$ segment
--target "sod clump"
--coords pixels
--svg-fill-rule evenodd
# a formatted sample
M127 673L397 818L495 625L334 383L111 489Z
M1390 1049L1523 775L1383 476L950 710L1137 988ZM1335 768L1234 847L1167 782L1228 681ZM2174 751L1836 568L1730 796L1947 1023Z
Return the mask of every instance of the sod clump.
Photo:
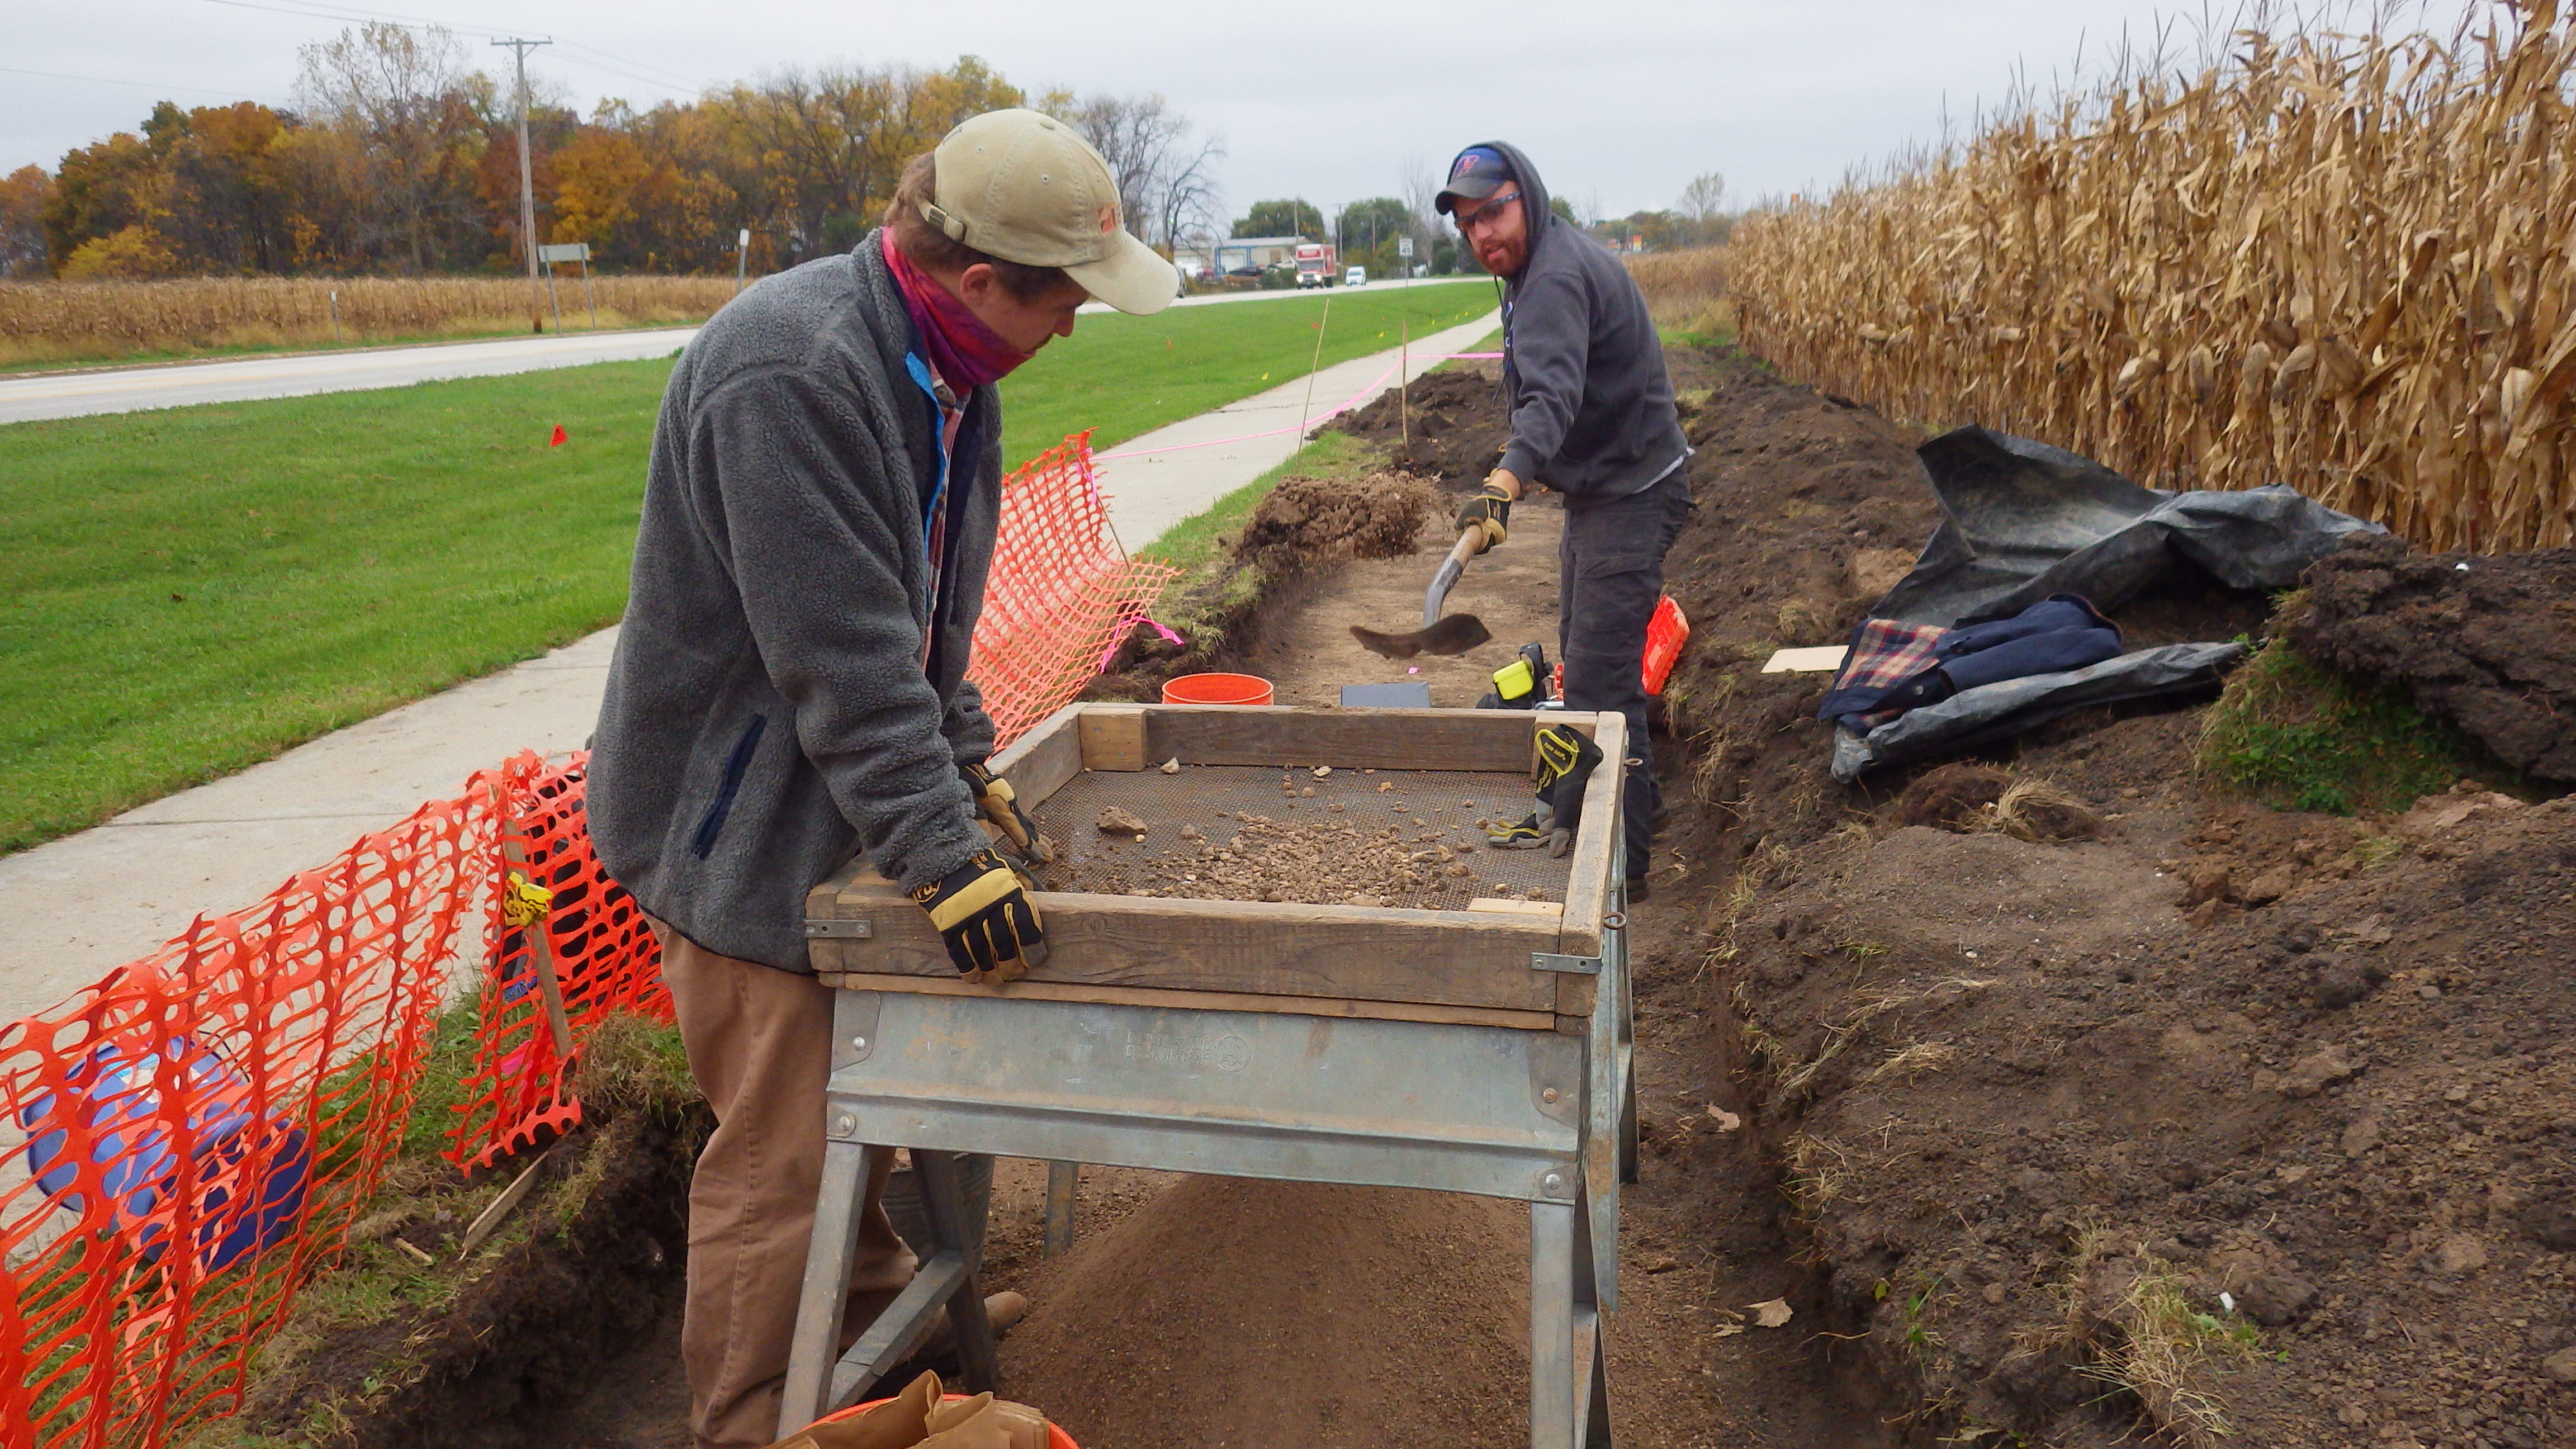
M2401 687L2355 680L2318 664L2285 640L2273 639L2262 646L2232 677L2206 717L2199 762L2205 776L2221 787L2274 808L2343 816L2398 811L2464 777L2491 777L2498 773L2469 737L2418 710Z

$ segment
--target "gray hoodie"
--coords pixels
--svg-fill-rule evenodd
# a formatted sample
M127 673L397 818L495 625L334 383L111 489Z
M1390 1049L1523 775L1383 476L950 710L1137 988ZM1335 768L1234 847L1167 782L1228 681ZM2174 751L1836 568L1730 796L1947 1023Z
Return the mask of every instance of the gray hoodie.
M607 681L588 779L589 828L604 867L650 913L705 949L805 973L804 895L858 853L906 888L943 876L985 843L956 765L988 754L993 730L964 674L993 549L999 497L999 398L989 386L968 394L950 485L960 498L936 625L923 516L940 464L936 403L907 361L914 330L873 234L850 254L819 259L762 282L725 307L689 344L666 389L648 469L628 606Z
M1641 292L1620 261L1593 237L1551 215L1548 191L1527 157L1505 142L1485 141L1511 164L1531 233L1527 258L1520 273L1508 279L1505 306L1505 372L1512 437L1499 465L1525 481L1539 481L1566 494L1569 508L1632 494L1663 478L1687 452L1657 332Z

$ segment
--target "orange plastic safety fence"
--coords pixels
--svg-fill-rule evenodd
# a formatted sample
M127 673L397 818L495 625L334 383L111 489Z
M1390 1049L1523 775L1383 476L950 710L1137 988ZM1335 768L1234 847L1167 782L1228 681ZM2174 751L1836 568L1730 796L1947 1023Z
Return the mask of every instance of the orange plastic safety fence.
M552 1140L580 1122L580 1107L568 1081L572 1063L558 1054L545 998L545 974L552 973L576 1052L602 1018L624 1010L668 1023L673 1007L659 975L659 948L635 902L602 869L590 844L584 812L586 751L566 763L510 782L504 864L549 894L542 921L501 927L500 947L489 956L482 986L476 1063L461 1093L448 1157L471 1170Z
M394 829L364 837L323 868L298 874L250 909L193 923L182 936L48 1011L0 1026L0 1099L12 1143L0 1168L0 1443L16 1446L158 1445L238 1406L252 1349L285 1319L303 1282L335 1256L402 1139L459 937L489 936L488 865L499 838L485 774L463 798L426 804Z
M999 535L969 672L996 727L998 743L1008 744L1074 698L1150 611L1178 569L1127 557L1107 529L1106 499L1100 490L1085 431L1043 454L1006 478L1001 504Z
M301 1285L336 1256L404 1137L455 960L478 957L483 980L476 1058L452 1132L450 1157L471 1167L572 1126L580 1117L545 1003L541 971L552 969L574 1049L612 1011L670 1018L657 947L634 902L600 870L582 812L586 755L552 766L527 753L285 884L253 908L192 924L182 936L49 1011L0 1026L0 1105L15 1140L0 1161L0 1444L38 1449L164 1443L239 1406L253 1350L286 1319ZM1005 743L1069 701L1149 610L1176 570L1126 558L1109 533L1084 434L1006 479L1001 536L976 642L975 677Z

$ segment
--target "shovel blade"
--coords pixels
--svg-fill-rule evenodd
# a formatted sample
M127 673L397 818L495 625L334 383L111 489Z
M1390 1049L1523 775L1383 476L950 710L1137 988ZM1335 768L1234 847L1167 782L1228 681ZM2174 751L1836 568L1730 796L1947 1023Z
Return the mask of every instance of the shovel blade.
M1454 614L1444 617L1428 628L1403 634L1386 634L1355 625L1350 627L1351 635L1366 648L1388 659L1409 659L1419 655L1450 656L1462 654L1489 641L1491 634L1476 615Z

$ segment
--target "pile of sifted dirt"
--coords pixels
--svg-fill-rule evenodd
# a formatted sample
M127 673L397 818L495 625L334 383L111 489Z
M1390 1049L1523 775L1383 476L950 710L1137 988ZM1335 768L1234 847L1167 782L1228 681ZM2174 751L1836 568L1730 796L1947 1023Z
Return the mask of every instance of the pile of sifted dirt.
M2455 722L2503 761L2539 780L2576 784L2576 548L2497 556L2416 554L2395 538L2363 538L2309 569L2303 604L2285 619L2287 638L2310 657L2335 668L2408 685L2420 709Z
M1404 389L1387 392L1364 407L1333 420L1327 427L1387 448L1396 466L1453 491L1474 491L1499 460L1510 435L1498 364L1467 364L1423 374Z

